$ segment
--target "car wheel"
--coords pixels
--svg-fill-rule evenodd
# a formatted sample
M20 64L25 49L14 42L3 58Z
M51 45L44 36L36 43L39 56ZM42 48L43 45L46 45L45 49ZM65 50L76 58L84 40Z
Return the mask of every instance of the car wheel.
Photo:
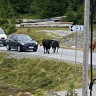
M21 46L19 44L17 48L18 52L21 52Z
M38 51L36 50L38 49L33 49L34 52Z
M11 50L10 46L7 44L6 48L7 46L7 50Z
M3 44L3 46L6 46L6 44Z

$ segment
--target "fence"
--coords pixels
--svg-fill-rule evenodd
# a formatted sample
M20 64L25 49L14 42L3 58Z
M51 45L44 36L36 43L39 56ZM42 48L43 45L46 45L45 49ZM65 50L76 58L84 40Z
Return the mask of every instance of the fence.
M45 22L31 23L22 23L18 26L17 24L16 27L30 28L35 27L68 27L72 25L74 23L72 22L56 22L50 21L52 22Z

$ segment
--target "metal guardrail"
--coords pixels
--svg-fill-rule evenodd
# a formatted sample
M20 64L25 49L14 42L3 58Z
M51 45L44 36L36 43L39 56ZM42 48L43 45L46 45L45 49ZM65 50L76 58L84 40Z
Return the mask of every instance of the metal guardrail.
M74 23L72 22L40 22L36 23L22 23L18 25L17 23L16 26L17 27L29 28L34 27L68 27L72 25Z

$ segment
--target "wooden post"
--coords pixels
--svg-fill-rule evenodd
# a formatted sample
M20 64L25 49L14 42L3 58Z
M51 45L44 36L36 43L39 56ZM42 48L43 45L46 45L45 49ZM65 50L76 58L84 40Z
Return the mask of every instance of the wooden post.
M84 44L83 57L83 83L82 92L82 96L88 96L88 61L89 57L88 59L89 55L89 49L88 51L89 47L89 16L90 4L90 0L85 0L84 14Z

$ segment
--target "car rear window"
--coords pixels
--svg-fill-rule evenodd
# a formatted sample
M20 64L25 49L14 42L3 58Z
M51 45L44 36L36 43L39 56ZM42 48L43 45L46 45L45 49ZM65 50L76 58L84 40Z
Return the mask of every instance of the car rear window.
M17 35L18 40L21 41L27 41L25 40L29 41L33 39L29 36L27 35Z
M0 27L0 34L6 34L4 32Z

